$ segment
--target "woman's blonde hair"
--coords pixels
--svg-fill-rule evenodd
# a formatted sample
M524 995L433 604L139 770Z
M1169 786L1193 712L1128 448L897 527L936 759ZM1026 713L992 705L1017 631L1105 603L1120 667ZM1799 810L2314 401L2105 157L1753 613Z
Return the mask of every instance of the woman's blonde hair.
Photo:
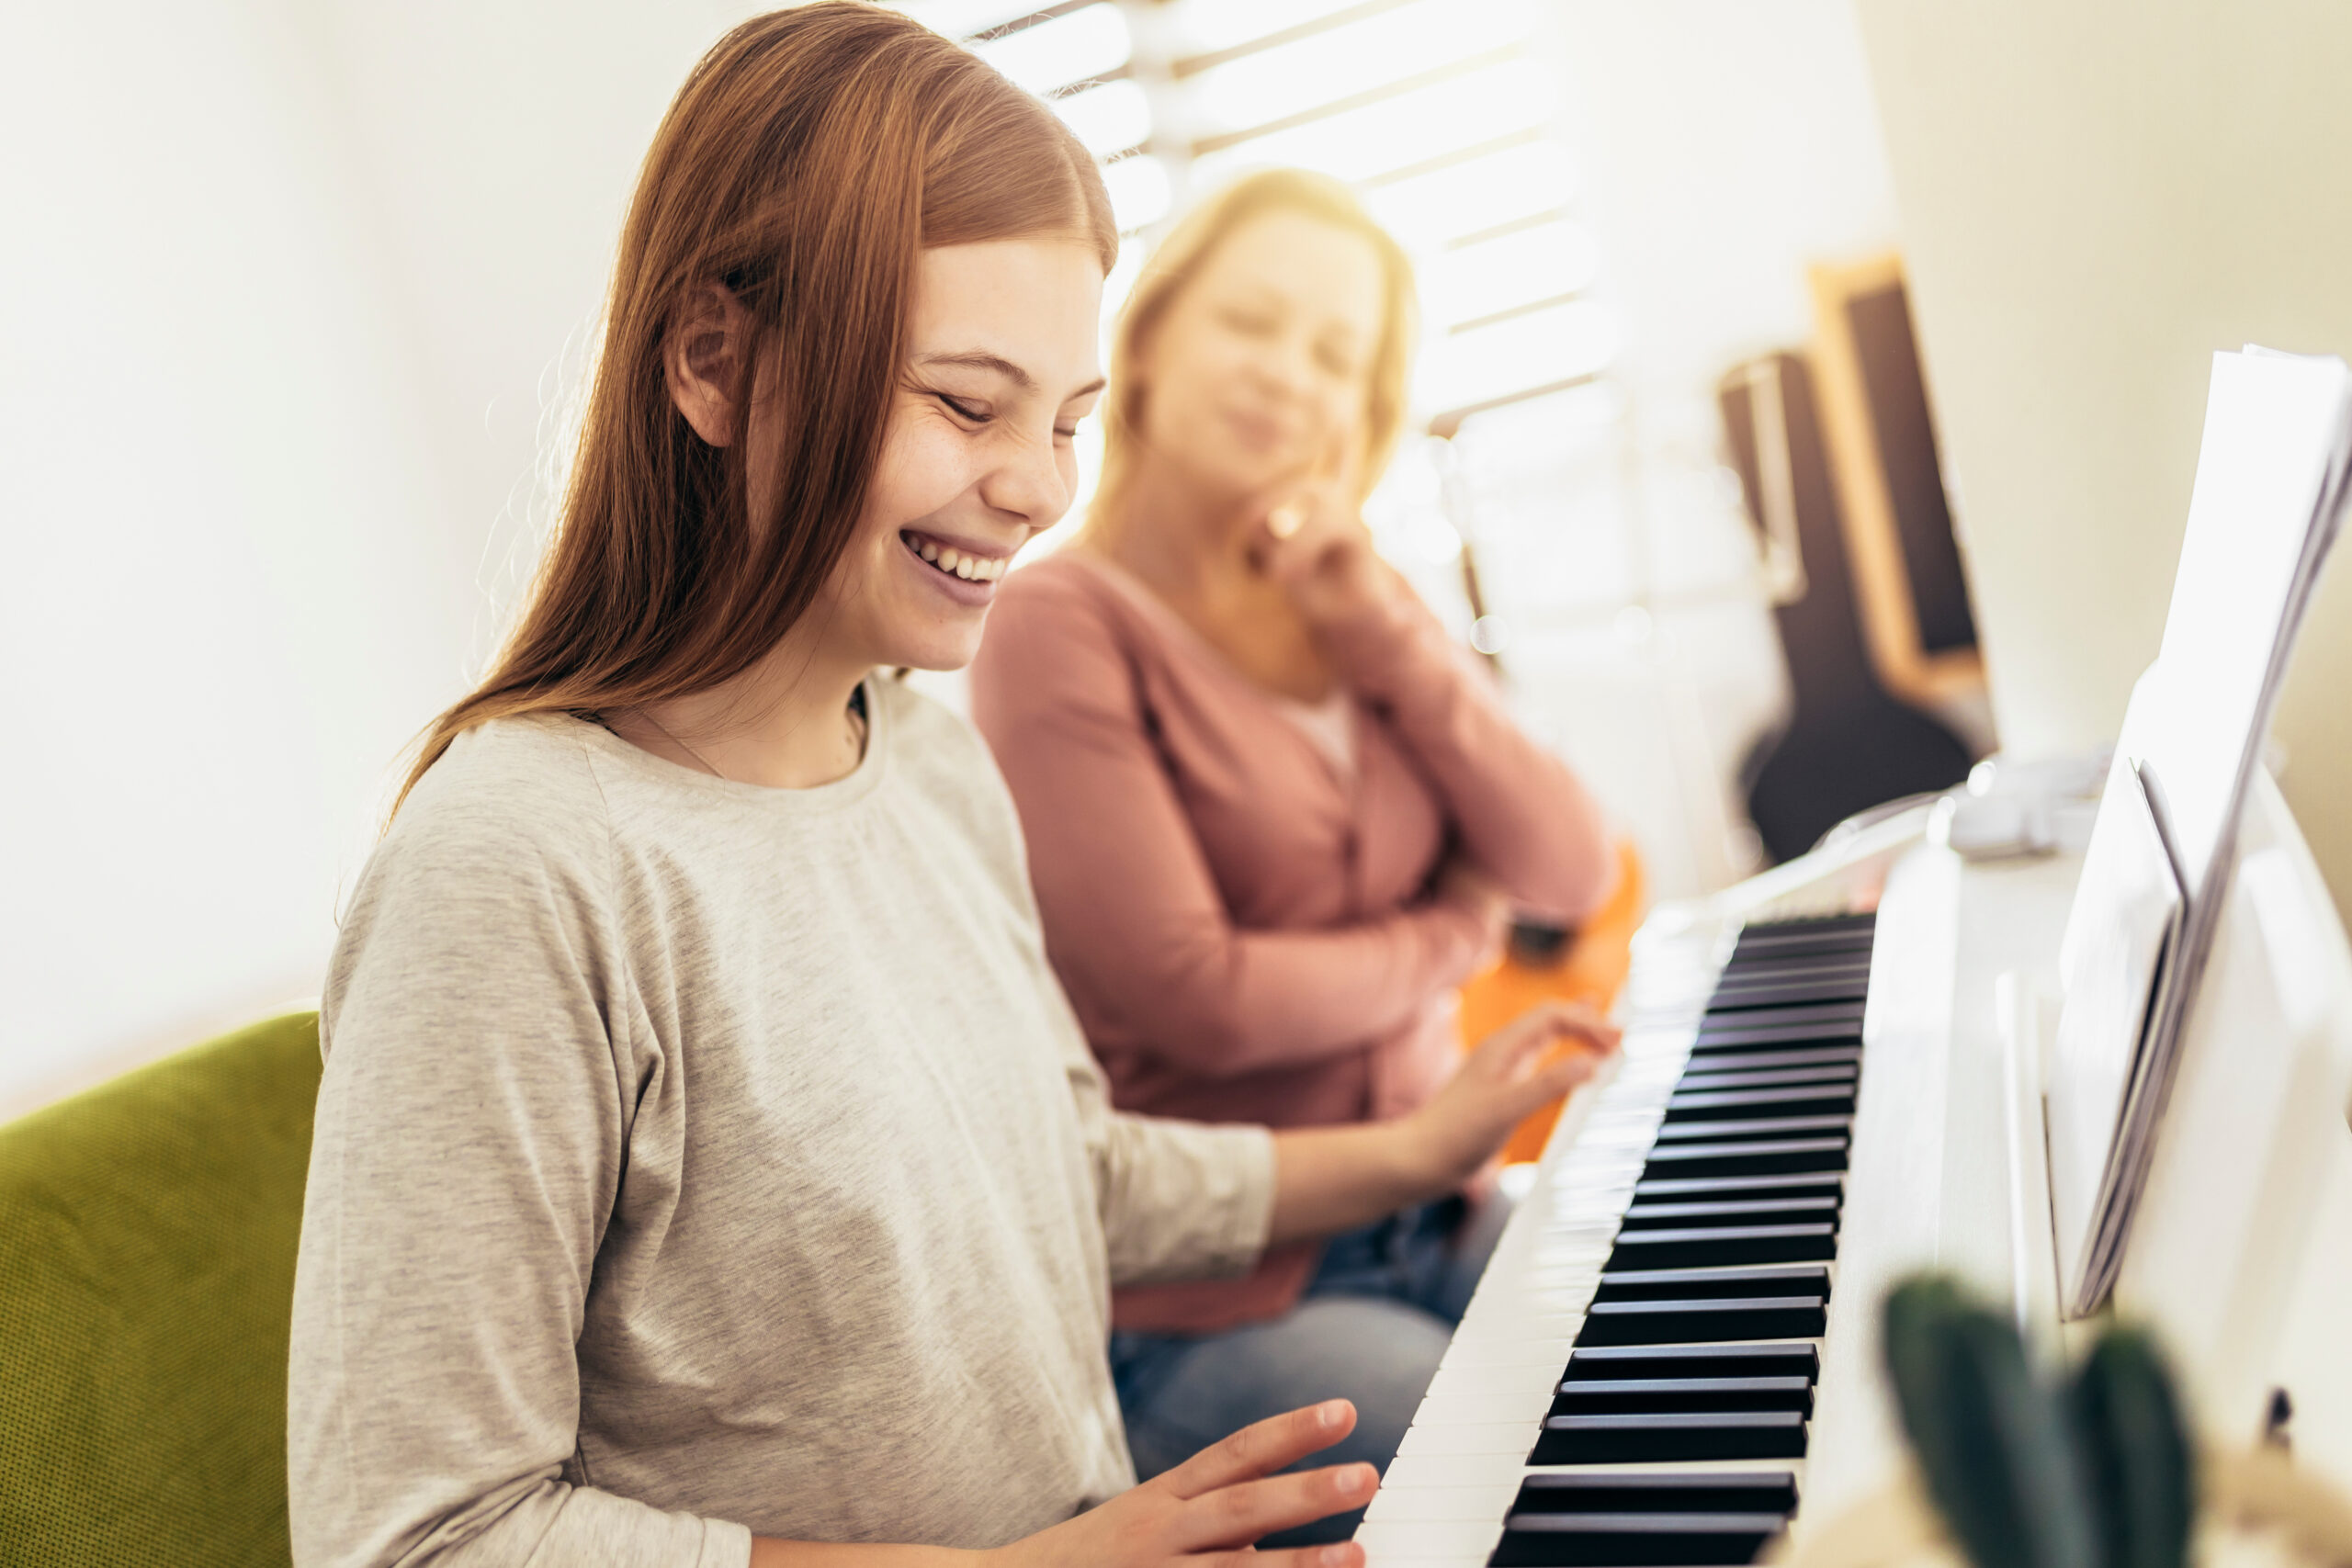
M1402 435L1418 315L1413 268L1401 244L1376 222L1346 184L1326 175L1298 169L1273 169L1246 175L1196 204L1162 241L1147 263L1123 307L1114 331L1104 415L1104 448L1099 482L1086 517L1089 531L1110 525L1128 504L1140 468L1148 388L1137 369L1153 333L1217 248L1251 220L1271 212L1296 212L1366 238L1379 257L1384 276L1383 330L1367 368L1361 445L1357 452L1361 487L1368 494Z

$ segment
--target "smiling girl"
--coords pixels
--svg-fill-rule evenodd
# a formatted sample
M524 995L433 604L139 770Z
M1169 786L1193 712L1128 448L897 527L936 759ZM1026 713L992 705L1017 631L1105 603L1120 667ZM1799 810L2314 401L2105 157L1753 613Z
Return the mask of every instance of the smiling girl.
M981 1552L1007 1567L1221 1560L1265 1534L1363 1505L1369 1467L1274 1473L1344 1436L1354 1416L1340 1400L1262 1421L1136 1487L1104 1352L1113 1285L1248 1269L1268 1246L1339 1230L1458 1186L1524 1113L1589 1072L1589 1052L1544 1063L1569 1024L1542 1017L1491 1042L1429 1106L1393 1123L1299 1134L1115 1114L1044 954L1012 805L974 733L877 670L956 667L971 658L1003 563L1069 503L1072 433L1100 389L1094 328L1116 234L1093 166L1048 110L955 46L888 12L833 0L746 22L696 66L655 138L623 234L599 362L559 528L511 641L481 687L437 720L343 926L322 1010L325 1057L296 1290L289 1391L289 1513L300 1564L928 1564ZM1351 1544L1251 1561L1351 1564Z

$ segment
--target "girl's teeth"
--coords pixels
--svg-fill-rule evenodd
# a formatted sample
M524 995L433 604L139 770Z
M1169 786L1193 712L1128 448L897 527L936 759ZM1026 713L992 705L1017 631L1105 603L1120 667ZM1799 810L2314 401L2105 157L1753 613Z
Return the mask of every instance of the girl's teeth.
M1002 576L1007 562L1000 558L977 557L925 538L915 546L922 558L944 571L966 581L996 581Z

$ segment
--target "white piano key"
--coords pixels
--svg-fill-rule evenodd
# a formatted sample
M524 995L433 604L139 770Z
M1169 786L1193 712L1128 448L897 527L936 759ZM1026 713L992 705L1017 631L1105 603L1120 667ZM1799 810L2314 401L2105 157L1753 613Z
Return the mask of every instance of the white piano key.
M1580 1326L1589 1292L1529 1281L1525 1290L1497 1292L1483 1299L1475 1299L1463 1321L1465 1326L1476 1323L1483 1333L1510 1325L1518 1325L1535 1330L1523 1337L1534 1337L1564 1333L1572 1335Z
M1521 1311L1507 1304L1498 1304L1474 1319L1466 1316L1457 1333L1458 1337L1518 1341L1555 1338L1573 1338L1583 1325L1584 1314L1581 1310L1566 1313Z
M1486 1425L1521 1421L1538 1427L1551 1406L1551 1390L1546 1385L1504 1391L1452 1393L1430 1392L1424 1396L1415 1417L1415 1426Z
M1564 1348L1555 1362L1548 1363L1554 1371L1547 1377L1543 1362L1498 1365L1448 1365L1442 1362L1429 1386L1429 1394L1485 1394L1511 1393L1532 1386L1548 1390L1552 1378L1567 1364L1567 1355Z
M1512 1496L1524 1473L1522 1452L1515 1461L1499 1463L1492 1454L1430 1453L1400 1456L1390 1462L1383 1485L1405 1488L1459 1488L1507 1482Z
M1396 1557L1426 1557L1483 1563L1501 1540L1502 1528L1499 1518L1491 1522L1459 1520L1385 1520L1374 1523L1368 1519L1358 1530L1355 1539L1370 1556L1385 1561Z
M1363 1518L1467 1518L1490 1524L1510 1512L1510 1501L1520 1494L1520 1475L1476 1485L1381 1485Z
M1498 1521L1504 1517L1519 1492L1520 1477L1515 1472L1503 1479L1490 1479L1480 1484L1433 1486L1399 1485L1392 1482L1385 1483L1367 1512L1367 1521L1394 1519Z
M1491 1338L1481 1336L1457 1334L1441 1362L1441 1370L1450 1367L1525 1370L1539 1368L1566 1368L1573 1342L1566 1337L1528 1339Z
M1510 1457L1516 1463L1523 1463L1541 1431L1540 1420L1498 1423L1421 1426L1417 1424L1407 1431L1399 1445L1398 1455L1482 1455Z

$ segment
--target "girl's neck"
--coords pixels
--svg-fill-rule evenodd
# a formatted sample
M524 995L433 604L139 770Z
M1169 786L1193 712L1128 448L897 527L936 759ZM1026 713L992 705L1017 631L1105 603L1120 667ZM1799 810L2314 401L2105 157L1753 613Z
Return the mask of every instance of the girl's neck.
M851 710L852 697L871 667L825 656L827 651L789 636L773 652L735 678L709 690L658 703L616 718L614 728L623 738L672 761L732 781L774 788L808 789L835 782L855 770L863 755L866 724Z

